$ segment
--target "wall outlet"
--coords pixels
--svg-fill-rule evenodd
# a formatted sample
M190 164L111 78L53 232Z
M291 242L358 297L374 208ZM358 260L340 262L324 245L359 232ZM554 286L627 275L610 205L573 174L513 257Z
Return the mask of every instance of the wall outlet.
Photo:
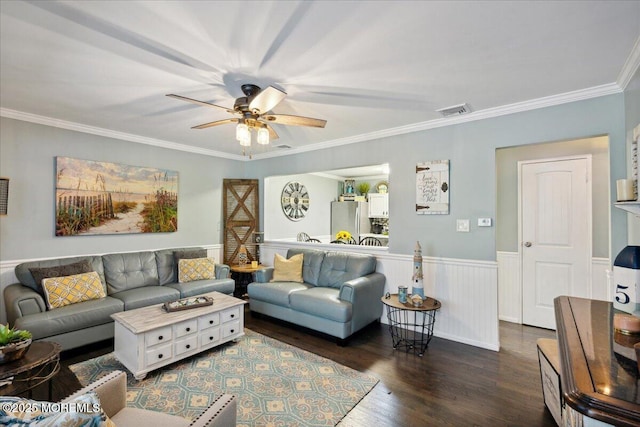
M478 227L491 227L492 223L492 219L490 218L478 218Z
M467 219L458 219L456 225L456 231L459 232L469 232L469 220Z

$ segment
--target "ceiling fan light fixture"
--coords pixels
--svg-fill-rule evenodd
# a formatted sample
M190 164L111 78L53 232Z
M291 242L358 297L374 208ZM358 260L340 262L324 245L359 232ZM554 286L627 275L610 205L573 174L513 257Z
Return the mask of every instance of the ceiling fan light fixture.
M251 139L251 135L249 133L249 126L243 121L245 120L240 120L240 122L238 122L238 126L236 126L236 138L238 141L242 141L246 139L247 139L247 135L249 135L249 139Z
M268 145L270 141L269 132L265 125L264 125L258 129L257 134L257 143L263 145Z

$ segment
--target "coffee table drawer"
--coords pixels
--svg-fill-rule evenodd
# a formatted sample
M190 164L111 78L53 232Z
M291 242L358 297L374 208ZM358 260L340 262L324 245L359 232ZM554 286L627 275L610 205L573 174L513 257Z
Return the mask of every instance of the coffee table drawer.
M204 347L215 344L219 341L220 337L220 330L217 328L213 328L208 330L201 333L200 338L200 343L201 347Z
M196 333L197 331L198 323L197 319L193 319L181 322L175 325L176 338L179 338L187 335Z
M202 330L219 325L220 323L220 318L219 313L212 313L212 314L199 318L198 321L199 329Z
M222 338L226 338L239 333L240 331L240 324L239 320L234 322L230 322L223 325L222 330Z
M172 338L172 326L165 326L167 327L160 328L149 332L145 334L145 343L146 347L151 347L160 343L170 342Z
M146 353L146 366L149 367L159 363L165 362L173 357L172 350L172 346L170 342L166 344L161 346L153 349L148 350Z
M226 310L221 313L223 323L239 319L240 315L240 308L237 307L232 309Z
M175 352L176 356L197 349L198 343L198 336L191 336L188 338L176 341L175 346Z

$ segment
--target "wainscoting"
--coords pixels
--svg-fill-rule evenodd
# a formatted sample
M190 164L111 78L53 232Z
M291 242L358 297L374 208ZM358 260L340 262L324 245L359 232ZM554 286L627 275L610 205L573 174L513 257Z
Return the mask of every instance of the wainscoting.
M426 294L441 301L442 307L437 315L434 332L435 336L495 351L499 351L498 312L498 266L497 262L425 257L423 261L424 285ZM387 280L385 292L396 293L399 285L411 286L411 279L413 268L413 255L388 254L388 249L384 248L342 245L339 250L343 251L371 253L377 257L378 263L377 270L385 275ZM271 265L276 251L284 256L290 247L308 247L312 244L293 242L267 242L261 246L261 259L265 265ZM0 291L10 284L17 282L14 272L14 266L31 260L4 261L0 263ZM216 261L222 259L222 245L202 245ZM4 299L0 297L0 322L6 323L6 310L4 306ZM313 248L336 250L336 245L314 244ZM380 321L387 323L385 312Z
M499 341L497 277L497 262L425 257L423 259L424 286L426 294L439 300L443 304L436 317L434 335L443 338L491 350L498 351L500 346ZM411 290L411 281L413 269L413 255L390 254L386 248L341 245L339 249L334 245L274 241L270 241L261 245L261 259L263 264L272 265L275 252L285 256L288 248L299 247L362 253L370 253L376 256L378 262L377 271L383 273L387 280L385 292L396 293L399 285L407 285ZM386 311L381 318L382 323L387 323Z
M522 298L520 274L521 274L520 255L518 252L497 252L498 278L498 297L499 319L502 320L517 323L522 323ZM608 283L608 272L612 267L609 259L603 258L592 258L591 267L591 272L590 293L589 298L601 300L612 301L612 290Z
M0 262L0 323L5 324L7 321L5 304L3 294L5 288L11 284L18 282L14 272L15 266L21 263L38 260L64 258L62 257L51 257L49 258L28 259L7 261ZM209 257L214 257L215 262L219 262L222 258L223 253L222 249L223 245L200 245L199 248L206 248ZM86 255L103 255L101 254L80 254L68 256L69 257L83 256ZM159 250L163 248L157 249L143 249L140 251L150 251Z

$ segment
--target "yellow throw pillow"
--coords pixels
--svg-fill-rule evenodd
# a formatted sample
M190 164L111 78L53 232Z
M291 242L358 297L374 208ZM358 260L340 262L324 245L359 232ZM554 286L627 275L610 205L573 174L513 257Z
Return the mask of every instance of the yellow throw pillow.
M47 278L42 280L42 285L49 309L57 308L84 301L106 297L106 293L99 276L97 272L93 271L91 272L61 277Z
M196 258L192 259L180 259L178 262L178 279L179 283L184 283L197 280L215 279L215 266L213 258Z
M274 259L274 270L271 282L285 281L302 283L303 281L302 273L303 257L303 253L295 255L288 259L287 259L276 252Z

